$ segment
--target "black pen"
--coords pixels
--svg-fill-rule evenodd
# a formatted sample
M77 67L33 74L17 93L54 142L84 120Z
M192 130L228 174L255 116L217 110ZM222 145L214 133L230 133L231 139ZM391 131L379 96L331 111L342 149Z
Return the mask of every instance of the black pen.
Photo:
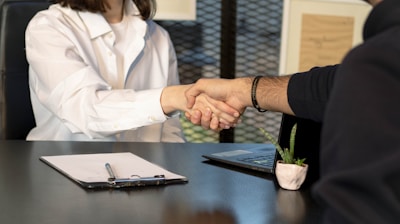
M108 163L106 163L105 166L108 172L110 177L107 179L110 181L114 181L116 178L114 173L112 169L110 164Z

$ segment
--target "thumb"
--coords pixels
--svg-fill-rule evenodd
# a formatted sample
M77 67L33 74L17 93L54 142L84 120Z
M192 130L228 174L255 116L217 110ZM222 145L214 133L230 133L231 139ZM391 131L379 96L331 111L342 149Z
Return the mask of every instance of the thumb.
M190 109L194 106L195 102L195 98L199 95L200 95L201 92L198 90L193 86L191 87L185 91L185 95L187 102L187 108Z

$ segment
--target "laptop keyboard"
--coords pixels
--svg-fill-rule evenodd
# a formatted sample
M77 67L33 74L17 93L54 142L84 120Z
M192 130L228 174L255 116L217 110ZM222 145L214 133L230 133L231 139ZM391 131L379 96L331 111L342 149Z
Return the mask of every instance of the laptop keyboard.
M274 163L274 155L259 155L261 156L256 156L241 158L237 160L253 164L265 166L272 167Z

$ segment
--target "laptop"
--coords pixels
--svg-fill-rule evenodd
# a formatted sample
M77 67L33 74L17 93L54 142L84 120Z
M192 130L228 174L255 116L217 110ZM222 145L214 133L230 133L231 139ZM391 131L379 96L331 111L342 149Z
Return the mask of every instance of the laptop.
M306 158L306 161L309 166L309 170L307 175L306 182L312 183L319 178L319 149L321 124L310 120L295 117L287 114L283 114L278 139L279 144L284 148L289 147L291 127L297 122L296 142L295 147L295 157L302 158ZM260 146L249 148L245 148L237 150L226 150L216 153L205 155L202 157L209 159L209 160L232 165L243 168L274 174L275 162L281 157L276 151L275 146L271 144L260 144Z
M277 152L275 146L272 144L260 144L260 146L256 146L251 148L246 148L233 150L229 150L211 154L206 154L202 157L209 159L209 160L228 164L245 168L263 172L270 173L274 173L274 170Z

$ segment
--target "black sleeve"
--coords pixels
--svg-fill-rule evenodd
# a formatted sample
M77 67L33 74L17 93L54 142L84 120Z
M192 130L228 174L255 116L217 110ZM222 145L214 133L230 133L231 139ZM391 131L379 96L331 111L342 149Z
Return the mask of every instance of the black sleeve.
M289 81L287 93L288 97L288 101L291 108L297 117L299 117L313 120L318 122L322 121L326 106L333 84L334 75L339 65L331 65L333 66L320 67L316 67L307 72L297 73L293 75Z

